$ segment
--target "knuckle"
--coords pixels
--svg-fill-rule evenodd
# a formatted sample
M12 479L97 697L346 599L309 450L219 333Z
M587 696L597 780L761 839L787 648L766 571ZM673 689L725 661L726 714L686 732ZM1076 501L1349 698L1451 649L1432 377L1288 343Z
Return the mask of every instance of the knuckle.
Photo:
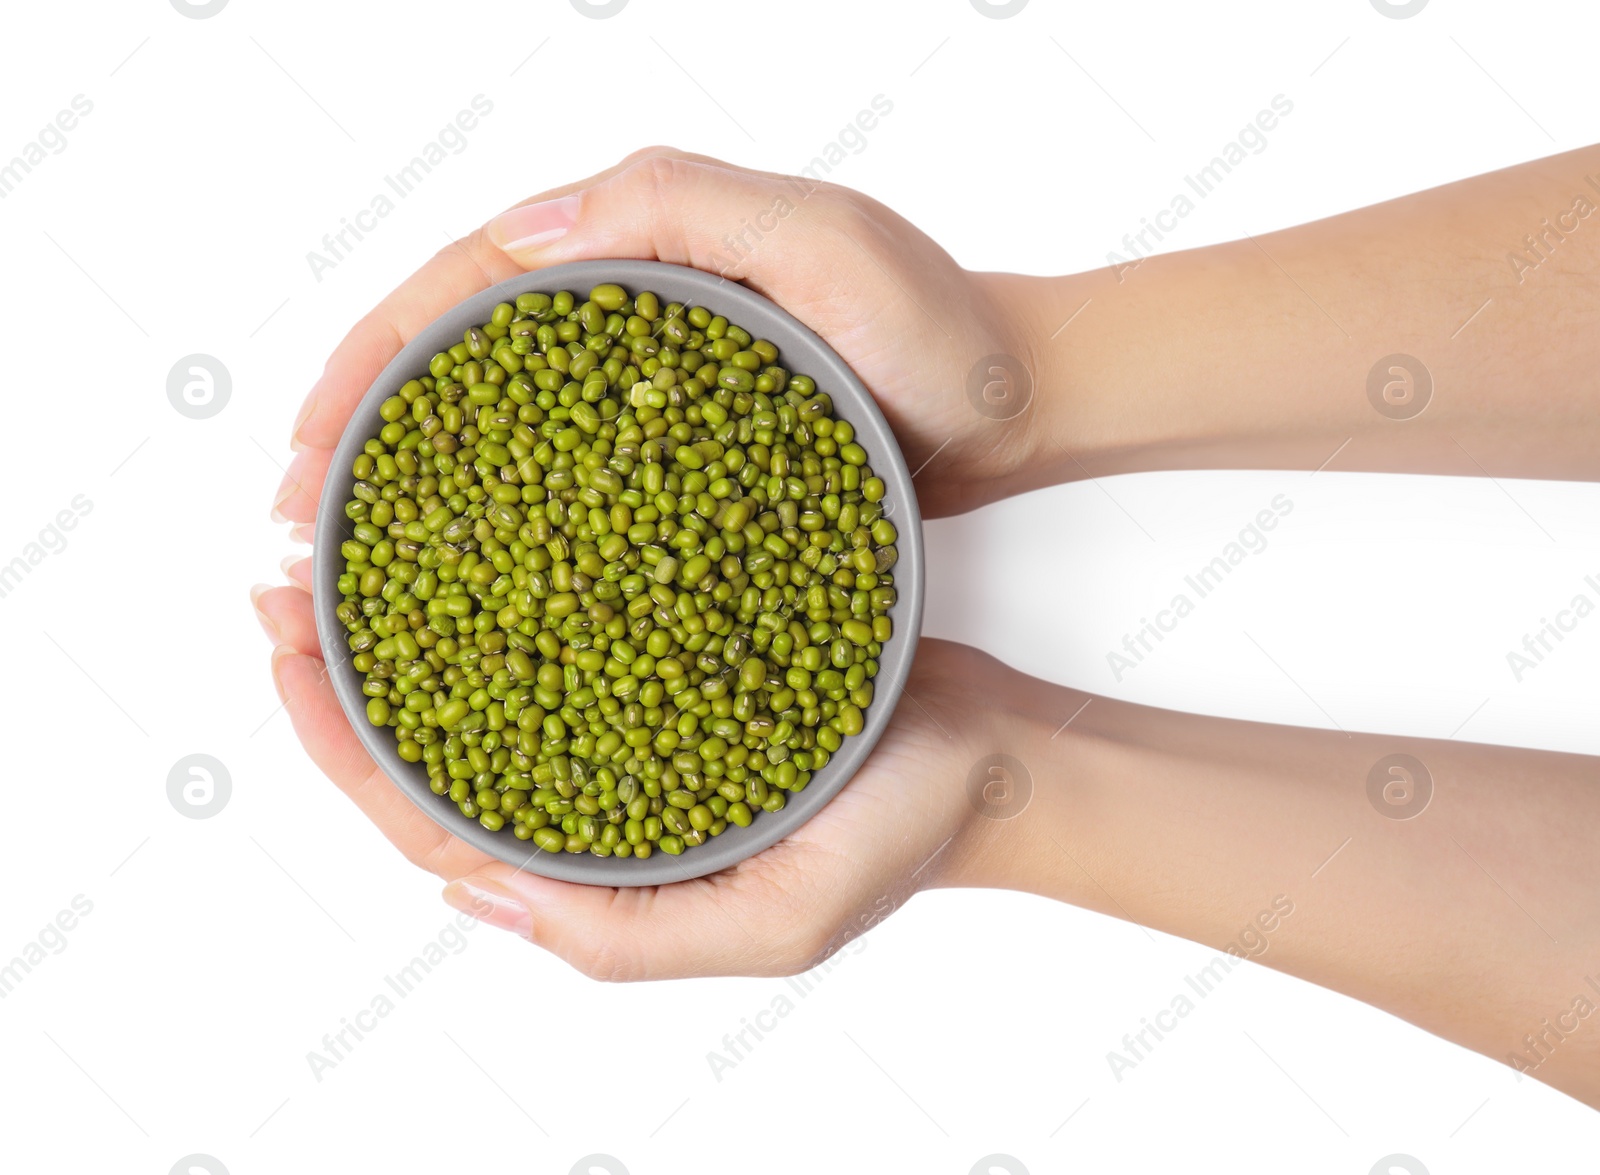
M450 240L436 252L429 268L447 281L451 287L464 291L483 287L488 276L478 258L490 256L498 251L489 239L486 224L477 227L461 237Z
M657 157L682 159L687 157L687 153L680 149L669 145L657 144L638 149L630 153L621 160L621 165L630 166L647 159Z
M334 358L354 344L358 350L370 347L377 350L399 350L406 341L396 324L394 314L394 295L392 294L360 319L347 335L335 356L330 356L328 367L332 366Z
M846 231L864 232L877 227L878 221L875 203L853 189L826 182L818 187L811 198L817 200L833 221Z
M456 251L465 253L469 258L485 255L492 247L492 243L489 239L487 231L487 224L483 224L472 230L463 237L452 243L450 248Z
M791 934L788 941L780 945L776 961L778 975L796 975L810 970L826 961L844 945L843 939L820 928L807 928Z
M810 188L798 205L801 220L824 247L845 249L847 256L863 250L881 264L894 260L903 249L881 215L880 206L854 190L830 183L823 183Z
M670 196L692 178L699 167L686 159L673 155L651 155L632 164L623 174L629 186L638 188L643 199L664 199Z
M420 850L409 847L402 851L411 863L425 871L440 876L444 876L447 855L451 847L451 837L441 836Z
M597 981L611 983L633 982L644 977L636 957L631 951L608 939L595 938L584 941L568 958L568 962L583 974Z
M368 767L370 760L358 742L353 745L340 745L329 758L323 768L325 774L334 779L360 778L362 781L357 790L361 791L372 787L371 774L364 774L364 769L376 774L376 769ZM319 663L319 669L326 672L326 663Z

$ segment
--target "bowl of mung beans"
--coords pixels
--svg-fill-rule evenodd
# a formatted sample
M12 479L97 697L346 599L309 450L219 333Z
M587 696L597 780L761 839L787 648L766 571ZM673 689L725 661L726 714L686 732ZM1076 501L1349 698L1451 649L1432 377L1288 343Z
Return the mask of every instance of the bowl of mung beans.
M367 750L389 778L440 826L489 855L542 876L610 886L658 885L724 870L781 840L824 807L869 756L901 695L920 630L924 570L920 518L906 462L868 389L822 339L774 303L726 278L657 261L611 260L568 264L518 276L468 298L410 339L361 400L333 456L314 533L314 595L319 636L335 693Z

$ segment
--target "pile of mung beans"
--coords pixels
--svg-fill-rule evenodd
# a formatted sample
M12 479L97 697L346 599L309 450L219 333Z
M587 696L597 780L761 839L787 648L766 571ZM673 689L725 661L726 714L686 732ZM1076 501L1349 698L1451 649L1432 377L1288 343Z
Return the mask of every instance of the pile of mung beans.
M784 806L864 723L883 645L891 638L896 530L883 513L884 490L853 430L811 378L781 368L776 347L710 311L603 283L588 294L528 292L502 304L380 406L384 425L355 459L338 610L373 725L392 727L402 760L424 763L431 789L492 832L506 829L541 850L626 858L678 853Z

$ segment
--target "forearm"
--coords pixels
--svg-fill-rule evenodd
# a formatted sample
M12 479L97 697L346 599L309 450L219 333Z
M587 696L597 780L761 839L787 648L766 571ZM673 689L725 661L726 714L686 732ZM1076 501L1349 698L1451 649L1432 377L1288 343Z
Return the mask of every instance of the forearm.
M1600 794L1593 786L1595 759L1553 753L1269 726L1174 713L1097 698L1061 729L1089 696L1019 677L1006 693L1004 726L994 734L1030 771L1034 795L1014 820L977 820L954 869L957 883L1021 889L1081 905L1239 954L1363 1000L1500 1061L1521 1055L1537 1077L1592 1104L1600 1104L1600 1019L1588 1023L1572 1010L1580 995L1600 1008L1600 936ZM1369 796L1369 773L1397 751L1416 757L1431 776L1431 801L1408 820L1396 775L1387 800Z
M1600 147L1590 147L1272 234L1057 279L991 276L1030 323L1037 400L1015 431L1029 458L1011 490L1094 475L1174 468L1293 468L1354 470L1581 479L1600 477L1593 422L1600 386ZM1387 415L1368 399L1369 377L1382 358L1399 354L1419 360L1428 374L1408 389L1406 372L1381 367L1377 387L1390 385Z

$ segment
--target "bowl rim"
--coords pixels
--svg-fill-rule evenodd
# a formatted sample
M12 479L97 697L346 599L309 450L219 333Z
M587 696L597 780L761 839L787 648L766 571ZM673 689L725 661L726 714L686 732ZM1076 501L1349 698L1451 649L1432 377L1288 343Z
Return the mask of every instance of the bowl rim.
M730 279L688 267L648 260L585 260L521 273L465 298L412 336L362 395L335 450L320 498L313 536L313 599L318 635L336 697L365 749L388 779L442 829L489 856L535 875L599 886L626 887L660 885L702 877L732 867L787 837L821 811L845 786L872 752L901 700L920 634L926 566L920 514L907 462L871 392L826 341L774 302ZM890 612L896 632L881 655L863 731L851 737L778 813L760 812L748 828L734 827L677 857L658 851L645 860L547 852L462 816L453 802L430 791L424 767L401 760L390 727L376 727L366 720L360 675L350 663L345 630L335 614L342 597L333 587L342 569L341 546L354 527L343 511L354 481L351 466L366 440L382 427L379 407L441 350L459 341L466 327L487 321L494 306L526 291L588 290L604 282L618 283L633 293L648 289L666 301L705 304L776 345L792 370L808 375L832 397L837 413L850 422L886 489L884 503L897 528L896 601Z

